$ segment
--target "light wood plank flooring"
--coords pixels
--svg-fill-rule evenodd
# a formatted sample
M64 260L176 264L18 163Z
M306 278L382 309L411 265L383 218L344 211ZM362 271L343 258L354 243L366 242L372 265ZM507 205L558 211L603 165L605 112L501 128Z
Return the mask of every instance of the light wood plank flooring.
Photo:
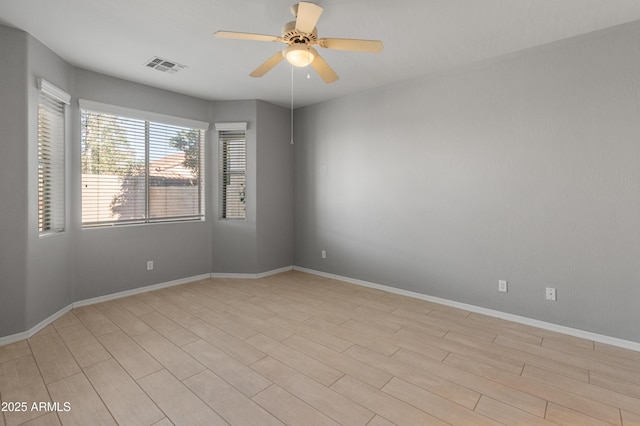
M387 425L640 425L640 353L329 279L294 271L257 280L215 279L191 283L72 310L29 340L0 347L0 396L5 410L11 409L11 403L27 403L27 410L2 412L0 426L31 425L304 425L382 426ZM59 403L58 411L52 404L33 410L32 403Z

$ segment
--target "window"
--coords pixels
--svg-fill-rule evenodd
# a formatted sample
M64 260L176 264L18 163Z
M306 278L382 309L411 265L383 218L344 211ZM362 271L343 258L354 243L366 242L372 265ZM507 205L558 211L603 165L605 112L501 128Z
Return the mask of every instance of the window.
M39 79L38 124L38 227L40 235L61 232L65 229L65 108L70 102L70 95L43 79Z
M216 129L219 133L219 151L220 191L221 197L220 204L221 208L220 217L223 219L246 219L246 123L216 123Z
M201 122L126 109L83 100L80 104L81 111L82 211L82 227L174 221L199 220L204 219L204 133L209 124Z

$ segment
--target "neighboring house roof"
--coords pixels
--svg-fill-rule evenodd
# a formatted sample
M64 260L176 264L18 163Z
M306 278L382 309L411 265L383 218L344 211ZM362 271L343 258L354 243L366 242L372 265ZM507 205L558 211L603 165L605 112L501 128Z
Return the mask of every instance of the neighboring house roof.
M149 166L149 173L150 177L167 179L172 180L193 180L195 177L191 169L184 166L185 156L185 152L180 152L163 157L154 161L150 161Z

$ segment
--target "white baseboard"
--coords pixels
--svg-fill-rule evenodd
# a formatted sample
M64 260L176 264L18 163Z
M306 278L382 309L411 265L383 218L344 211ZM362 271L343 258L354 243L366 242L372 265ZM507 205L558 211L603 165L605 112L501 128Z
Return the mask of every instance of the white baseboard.
M211 274L201 274L203 275L194 276L170 281L129 290L83 300L72 303L72 309L104 302L121 298L165 288L197 281L209 279Z
M159 289L210 278L210 273L196 276L180 279L158 284L143 287L111 294L83 300L71 303L40 322L29 330L0 338L0 346L6 345L30 338L50 324L71 310L71 309L103 302Z
M218 273L204 274L170 281L115 293L82 300L71 303L45 319L33 327L26 331L3 337L0 337L0 346L6 345L30 338L50 324L68 312L72 309L104 302L169 287L212 278L234 278L255 279L262 278L284 272L291 271L294 266L288 266L281 268L257 274L225 274Z
M68 312L72 309L72 305L70 304L63 308L48 317L33 327L26 331L18 333L4 337L0 337L0 346L2 346L20 341L26 339L30 338L53 322Z
M294 266L285 267L257 274L239 273L211 273L211 278L226 278L249 279L257 279L293 270Z
M6 345L30 338L50 324L74 308L81 307L174 286L211 278L257 279L293 270L299 271L375 289L453 307L472 312L503 319L543 329L557 332L610 345L640 352L640 343L572 328L503 312L432 296L357 279L324 272L297 266L289 266L257 274L212 273L189 277L134 289L74 302L61 309L40 322L29 330L0 338L0 346Z
M534 319L463 303L410 291L370 282L310 269L298 266L293 266L294 270L342 281L357 285L381 290L396 294L432 302L472 312L503 319L518 323L535 327L597 342L640 352L640 343L572 328Z

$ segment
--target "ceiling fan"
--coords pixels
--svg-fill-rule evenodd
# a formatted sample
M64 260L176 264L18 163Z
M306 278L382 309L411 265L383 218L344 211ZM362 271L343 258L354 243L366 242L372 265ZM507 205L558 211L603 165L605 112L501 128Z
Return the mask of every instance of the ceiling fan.
M283 28L281 36L274 36L258 34L227 31L217 31L213 36L223 38L277 42L288 44L282 51L275 54L254 70L249 76L254 77L262 77L285 58L293 65L299 67L311 65L326 83L331 83L337 80L338 76L312 46L317 45L323 48L374 53L380 53L383 49L383 43L378 40L371 40L336 38L318 38L316 25L323 11L322 7L310 2L299 2L291 7L291 12L297 20L286 23Z

